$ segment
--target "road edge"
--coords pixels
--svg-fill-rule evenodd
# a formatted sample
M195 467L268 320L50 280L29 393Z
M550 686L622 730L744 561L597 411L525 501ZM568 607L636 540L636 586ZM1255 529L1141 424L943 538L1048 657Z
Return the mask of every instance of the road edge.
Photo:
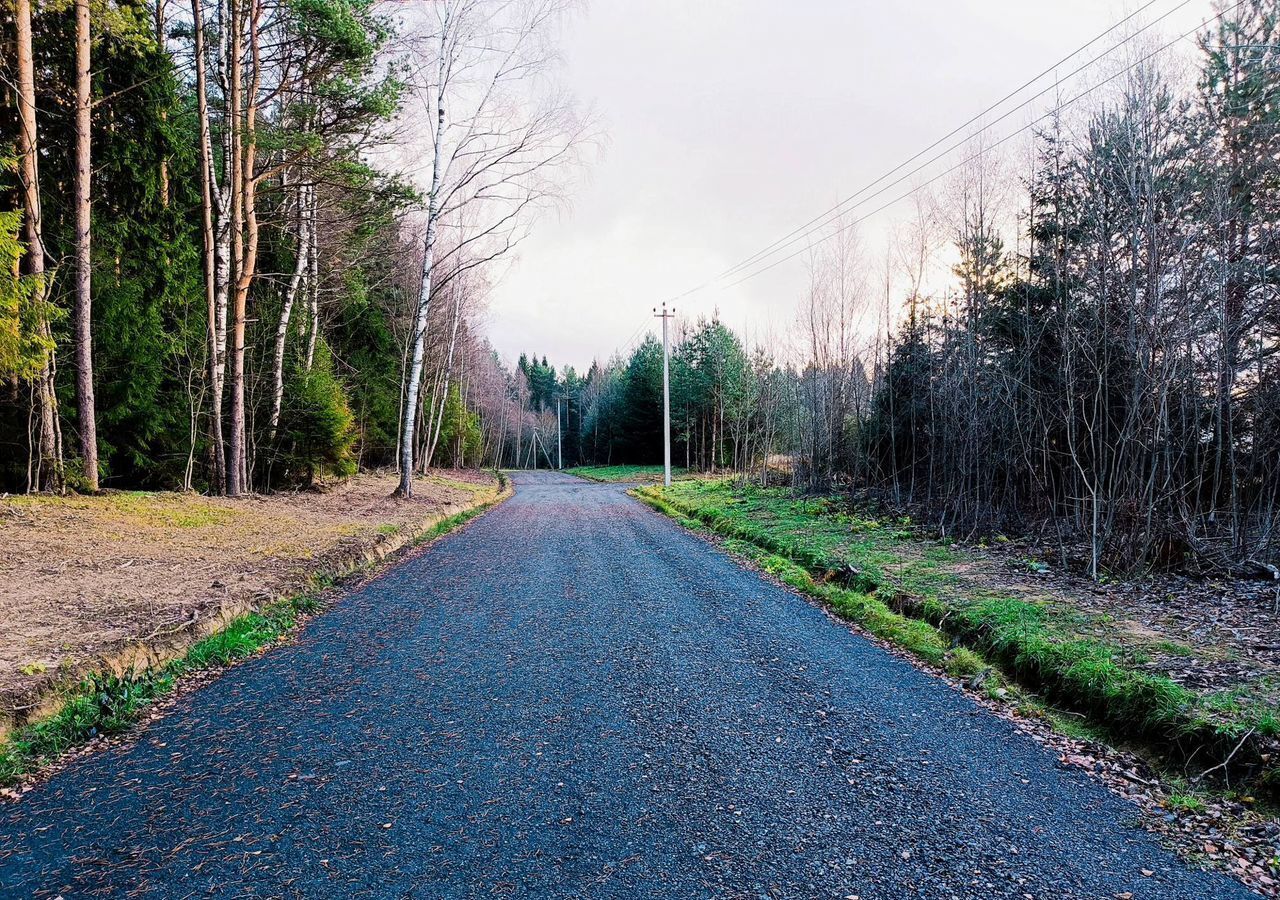
M836 624L850 630L917 669L935 677L986 710L1012 723L1017 729L1059 756L1059 766L1082 769L1088 777L1134 805L1141 812L1137 826L1155 835L1187 865L1227 875L1254 892L1267 897L1280 897L1280 888L1258 877L1271 875L1263 865L1241 868L1233 854L1208 853L1210 845L1220 852L1223 835L1199 819L1160 803L1159 791L1171 792L1159 772L1151 768L1148 761L1124 748L1094 740L1076 738L1062 732L1049 717L1033 719L1019 713L1019 704L1025 700L1017 683L1005 681L995 668L996 680L974 686L964 672L953 671L946 660L933 661L902 640L895 621L880 629L852 610L843 608L817 588L812 574L805 567L743 537L720 530L663 496L661 486L643 485L626 491L630 496L693 535L711 543L737 563L823 611ZM911 627L920 626L944 638L945 634L926 621L903 616L886 608L889 617ZM992 666L978 654L972 654L981 664ZM726 546L732 540L744 547Z
M69 763L129 736L147 713L156 713L161 703L210 682L235 665L270 651L294 638L308 622L333 608L344 590L471 523L515 494L513 480L496 470L497 488L477 493L474 504L451 508L392 535L383 535L310 573L301 591L259 598L258 602L232 610L222 609L217 617L165 636L163 646L134 640L117 655L102 659L100 667L78 674L74 683L53 686L40 705L39 711L0 738L0 798L12 801Z

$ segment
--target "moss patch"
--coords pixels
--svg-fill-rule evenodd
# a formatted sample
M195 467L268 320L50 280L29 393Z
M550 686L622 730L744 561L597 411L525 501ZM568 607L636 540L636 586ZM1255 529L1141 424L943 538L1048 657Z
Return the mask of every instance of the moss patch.
M1034 691L1050 703L1085 716L1076 731L1102 729L1122 739L1136 739L1170 759L1226 760L1232 753L1235 772L1267 781L1275 763L1265 758L1265 743L1280 734L1277 707L1258 695L1264 686L1214 693L1197 693L1160 674L1143 668L1150 660L1148 642L1119 643L1103 639L1097 622L1063 604L1032 601L987 590L959 578L951 569L965 560L961 552L917 538L909 521L858 517L830 498L797 498L784 489L764 489L722 481L686 481L667 488L640 487L635 494L659 510L705 526L731 539L731 549L754 548L747 556L791 586L824 600L834 611L929 663L995 692L1013 684ZM1176 654L1177 646L1159 648Z

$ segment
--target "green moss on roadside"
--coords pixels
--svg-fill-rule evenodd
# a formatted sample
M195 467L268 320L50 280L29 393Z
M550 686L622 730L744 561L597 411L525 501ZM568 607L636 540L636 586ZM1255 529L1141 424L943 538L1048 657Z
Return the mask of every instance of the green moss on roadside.
M764 489L723 481L686 481L664 488L639 488L636 495L663 511L700 524L762 554L756 562L792 587L823 599L833 610L921 658L1006 700L1017 693L1013 683L983 673L995 667L1011 680L1041 694L1048 702L1085 714L1085 721L1048 718L1076 733L1106 729L1121 737L1143 739L1154 748L1221 759L1245 736L1280 736L1280 713L1260 687L1202 696L1162 675L1143 670L1151 646L1108 643L1097 636L1101 619L1060 605L995 595L962 582L946 568L964 559L949 547L915 543L908 554L905 542L915 540L908 521L889 524L852 515L830 498L796 498L784 489ZM1153 649L1185 656L1192 651L1170 641ZM1268 764L1260 760L1264 782Z

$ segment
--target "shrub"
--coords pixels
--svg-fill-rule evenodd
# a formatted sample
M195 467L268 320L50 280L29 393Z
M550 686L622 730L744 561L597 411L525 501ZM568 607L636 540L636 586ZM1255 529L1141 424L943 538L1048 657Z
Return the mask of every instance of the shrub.
M356 465L352 452L355 436L354 421L344 387L334 374L332 359L326 344L319 342L311 369L295 368L292 385L286 389L287 403L281 414L280 441L285 480L308 486L312 484L318 474L347 477L355 473Z

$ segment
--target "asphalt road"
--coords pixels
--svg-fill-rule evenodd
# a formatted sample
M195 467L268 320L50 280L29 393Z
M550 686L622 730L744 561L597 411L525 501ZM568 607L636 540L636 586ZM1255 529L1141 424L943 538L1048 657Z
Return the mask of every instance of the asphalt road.
M181 700L132 745L83 759L18 802L0 806L0 896L9 897L531 897L1114 898L1237 898L1253 896L1227 878L1192 871L1135 826L1136 811L949 687L854 635L801 599L764 581L613 487L551 474L527 474L510 502L352 591L292 644L250 661Z

